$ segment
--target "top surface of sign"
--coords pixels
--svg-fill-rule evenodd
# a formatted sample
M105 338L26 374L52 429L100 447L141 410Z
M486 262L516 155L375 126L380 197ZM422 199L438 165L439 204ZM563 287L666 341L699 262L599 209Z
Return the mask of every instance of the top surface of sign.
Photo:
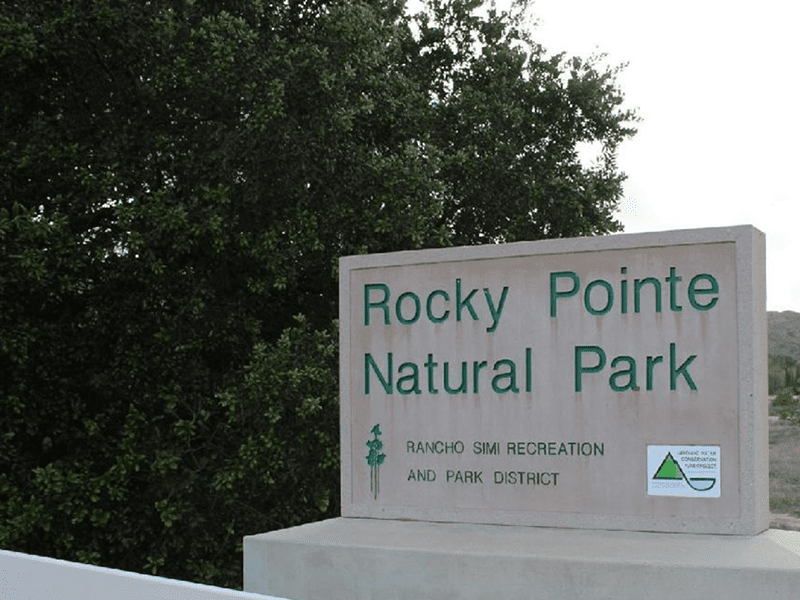
M412 252L343 258L341 264L342 512L344 516L597 528L754 534L766 527L766 403L763 367L766 356L763 234L750 227L738 227Z

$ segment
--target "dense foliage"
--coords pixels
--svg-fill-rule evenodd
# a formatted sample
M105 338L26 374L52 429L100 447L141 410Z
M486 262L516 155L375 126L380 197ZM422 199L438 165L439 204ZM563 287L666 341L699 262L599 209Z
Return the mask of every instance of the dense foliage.
M241 583L241 536L338 514L337 257L346 254L606 233L620 228L611 215L621 192L622 175L614 165L618 145L632 133L614 72L596 62L549 56L522 31L522 6L512 14L482 10L479 0L433 0L425 12L411 17L400 0L36 0L1 1L0 12L0 547L228 586ZM594 163L581 162L581 147L597 153Z
M768 323L768 341L769 353L773 355L787 357L791 358L795 361L800 361L800 313L786 310L781 312L775 311L768 311L767 315Z
M774 395L786 388L792 388L800 386L800 366L795 359L785 356L769 354L768 359L768 394Z
M783 420L794 425L800 425L800 388L786 387L779 391L772 403L771 412Z

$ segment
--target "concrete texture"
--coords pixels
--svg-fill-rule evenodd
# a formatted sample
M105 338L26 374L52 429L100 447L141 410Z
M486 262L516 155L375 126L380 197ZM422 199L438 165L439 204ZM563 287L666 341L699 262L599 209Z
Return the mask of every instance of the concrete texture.
M0 550L0 599L5 600L281 600L251 593L152 576L8 551Z
M772 529L755 536L734 536L560 529L527 527L341 518L244 538L245 590L297 600L409 599L490 600L522 599L533 600L682 600L718 598L729 600L796 600L800 589L800 533Z

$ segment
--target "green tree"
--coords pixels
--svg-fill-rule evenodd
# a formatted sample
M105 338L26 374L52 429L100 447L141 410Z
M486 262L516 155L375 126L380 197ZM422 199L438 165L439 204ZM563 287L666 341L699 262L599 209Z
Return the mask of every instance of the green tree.
M772 395L776 394L785 388L792 388L796 386L798 382L798 374L800 367L795 359L787 356L777 355L768 355L768 393Z
M776 412L780 419L787 421L792 424L800 424L800 390L788 387L786 387L777 394L772 404L773 411Z
M424 13L409 16L401 0L245 0L124 2L117 0L45 0L0 3L0 463L0 547L229 586L241 582L241 536L335 515L338 511L336 318L338 257L346 254L605 233L620 229L612 217L623 179L614 163L618 145L633 132L612 70L597 62L550 56L522 29L524 2L511 13L481 10L477 0L432 1ZM599 159L591 165L580 161L579 148L596 147Z

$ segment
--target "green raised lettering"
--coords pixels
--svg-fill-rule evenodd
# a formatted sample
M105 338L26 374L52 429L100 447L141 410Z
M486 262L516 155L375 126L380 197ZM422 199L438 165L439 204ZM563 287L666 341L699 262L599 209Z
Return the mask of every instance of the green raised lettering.
M492 380L492 389L499 394L510 392L518 393L519 391L516 382L516 366L513 360L507 359L502 359L495 362L493 369L496 372L500 366L506 366L509 370L505 373L497 373ZM506 386L501 385L501 380L507 380Z
M676 367L677 363L677 352L675 343L670 343L670 390L676 391L678 375L683 376L685 381L691 390L697 390L697 387L688 371L688 367L697 357L697 355L690 355L680 366Z
M636 378L636 363L633 357L623 355L615 357L610 366L615 369L620 363L626 363L629 368L618 371L612 374L609 380L610 387L613 391L620 392L637 387ZM627 382L623 385L617 384L618 378L627 376Z
M428 387L428 392L432 394L437 394L438 390L435 388L434 381L434 371L438 364L438 363L433 361L433 354L429 352L427 360L424 365L427 371Z
M677 275L677 270L674 266L670 268L670 275L664 280L669 283L670 297L670 310L674 312L682 312L682 307L677 302L678 298L678 294L676 289L677 283L681 281L681 277Z
M604 280L599 279L591 282L586 286L584 293L584 305L587 311L594 316L600 316L609 312L613 306L614 298L614 293L611 284ZM594 288L599 286L606 290L606 303L604 307L600 309L595 309L591 303L591 293Z
M462 312L465 307L468 310L473 320L480 320L471 303L472 298L477 291L477 289L472 289L465 299L462 299L462 292L461 279L456 279L456 315L457 321L462 321Z
M718 301L718 296L711 298L704 304L698 302L696 295L718 294L719 290L719 285L715 277L709 274L703 273L697 275L691 279L689 286L688 295L689 301L693 308L700 311L707 311L714 307ZM707 281L711 287L698 289L697 285L702 281Z
M370 309L376 308L383 311L385 325L390 325L390 312L387 304L390 294L389 288L386 284L380 283L374 284L366 284L364 287L364 326L370 326ZM383 298L377 302L371 302L371 290L383 291Z
M526 357L526 392L529 393L532 391L532 350L530 347L526 347L525 353Z
M412 362L401 363L398 369L398 375L402 375L397 379L397 391L404 396L412 393L417 394L422 394L419 385L419 370L416 364ZM410 373L403 375L402 374L404 370L410 370ZM410 387L404 387L407 383L411 383Z
M413 324L419 319L421 311L421 306L419 297L412 292L405 292L399 296L395 304L396 315L399 322L405 325ZM402 306L403 302L406 298L410 298L414 307L414 312L410 318L404 318L402 311Z
M625 279L623 279L620 284L621 292L621 314L627 314L628 310L628 281ZM623 266L620 270L621 274L626 274L627 270L627 266Z
M576 346L574 353L575 379L575 392L582 392L582 375L585 373L596 373L600 371L605 367L606 361L606 355L602 348L595 346ZM594 353L598 358L598 363L593 367L583 367L583 354Z
M392 366L392 353L387 353L387 362L386 377L383 376L378 366L373 359L371 354L367 353L365 356L365 394L370 395L370 369L372 369L377 377L386 394L392 394L393 385L392 384L393 379Z
M557 302L558 298L574 296L578 292L580 285L580 279L577 274L571 271L550 272L550 314L553 319L557 316ZM572 280L572 289L564 291L558 291L558 280L564 278Z
M429 320L434 323L440 323L445 321L448 317L450 311L446 308L440 316L434 315L432 306L433 304L433 299L437 296L441 296L446 304L450 299L449 294L443 290L434 290L428 295L426 303L426 313Z
M444 388L446 393L453 395L467 393L468 388L467 375L467 371L468 369L466 360L461 363L461 381L458 387L456 388L451 387L450 382L450 362L444 362Z
M653 381L654 377L653 370L655 365L659 363L663 362L663 356L647 356L646 361L646 390L653 390Z
M478 393L479 389L479 373L481 369L487 367L487 361L473 361L473 393Z
M653 284L654 293L655 313L662 313L662 295L661 282L657 279L653 277L649 277L641 280L637 279L634 280L634 312L639 314L641 303L640 295L641 289L648 284Z
M491 326L487 328L487 332L494 332L498 326L503 308L508 292L508 287L504 285L500 298L499 305L495 307L489 288L484 288L484 293L490 312L493 322Z

